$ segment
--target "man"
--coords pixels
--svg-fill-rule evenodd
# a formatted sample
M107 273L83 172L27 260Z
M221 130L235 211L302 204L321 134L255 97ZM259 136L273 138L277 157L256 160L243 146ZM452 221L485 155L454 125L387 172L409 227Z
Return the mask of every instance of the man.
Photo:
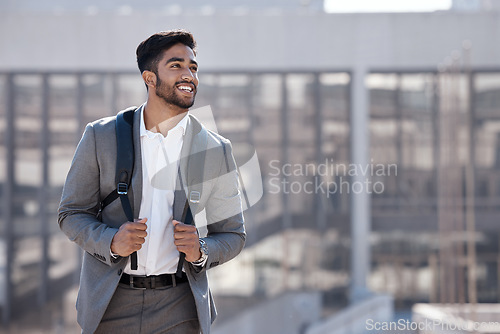
M59 209L59 224L62 231L85 251L83 261L77 305L79 323L83 333L209 333L216 314L206 275L206 270L230 260L238 254L244 246L245 236L237 172L229 141L204 127L187 111L194 103L198 82L195 42L191 34L182 29L153 34L137 47L137 62L148 92L146 103L135 110L133 117L134 165L130 187L127 192L133 211L134 221L128 221L120 200L115 200L100 211L101 201L118 186L115 182L117 151L115 117L104 118L88 124L78 146L66 180ZM194 216L205 209L207 222L207 236L200 239L196 227L180 221L187 201ZM181 277L175 276L181 252L185 254ZM137 252L137 270L130 264L132 252Z

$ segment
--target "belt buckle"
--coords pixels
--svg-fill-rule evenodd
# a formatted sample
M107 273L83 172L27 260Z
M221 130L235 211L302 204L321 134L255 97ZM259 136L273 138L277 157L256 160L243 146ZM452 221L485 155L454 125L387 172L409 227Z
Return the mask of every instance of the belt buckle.
M139 277L143 278L147 276L135 276L129 275L129 285L131 289L140 290L145 290L148 288L144 287L145 288L135 287L134 284L134 278L136 277L140 278Z

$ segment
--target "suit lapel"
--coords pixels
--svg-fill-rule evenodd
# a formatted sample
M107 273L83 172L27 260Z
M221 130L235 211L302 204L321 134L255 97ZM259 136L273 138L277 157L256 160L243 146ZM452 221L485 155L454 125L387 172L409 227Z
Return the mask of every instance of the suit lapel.
M181 152L178 173L176 188L174 196L173 215L174 219L179 220L181 219L186 199L190 196L190 191L196 188L199 193L202 190L197 188L202 186L205 154L207 146L207 132L202 127L198 120L190 114ZM192 210L193 216L197 210ZM194 204L190 203L191 207Z

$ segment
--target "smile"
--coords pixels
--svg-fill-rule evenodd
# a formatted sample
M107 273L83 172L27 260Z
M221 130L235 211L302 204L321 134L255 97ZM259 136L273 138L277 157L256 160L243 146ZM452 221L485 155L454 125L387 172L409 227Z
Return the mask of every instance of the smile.
M183 84L178 86L177 85L177 90L178 89L184 93L193 94L194 90L194 88L192 86Z

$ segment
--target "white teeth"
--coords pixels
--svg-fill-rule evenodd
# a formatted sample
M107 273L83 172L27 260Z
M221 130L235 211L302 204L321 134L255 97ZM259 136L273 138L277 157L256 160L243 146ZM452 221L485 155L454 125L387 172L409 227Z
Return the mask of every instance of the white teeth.
M185 91L192 92L193 88L192 90L192 87L188 86L178 86L178 88Z

